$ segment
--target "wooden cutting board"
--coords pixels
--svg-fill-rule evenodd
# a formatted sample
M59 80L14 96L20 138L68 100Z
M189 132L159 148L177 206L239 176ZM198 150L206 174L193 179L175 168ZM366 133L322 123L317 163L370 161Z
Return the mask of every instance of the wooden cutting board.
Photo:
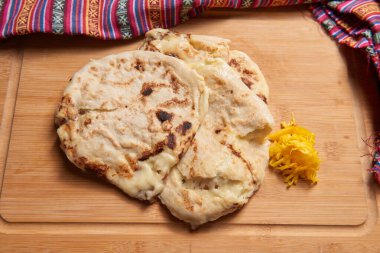
M247 12L226 12L216 11L175 28L179 32L220 36L232 40L231 48L245 51L261 68L268 81L271 93L269 104L278 128L281 120L289 120L293 111L298 122L316 134L316 146L322 160L318 184L312 187L302 182L297 186L287 189L280 176L268 169L262 188L241 211L201 228L199 233L212 233L238 235L245 231L255 234L256 225L274 226L283 225L292 233L315 230L323 233L323 229L343 227L353 234L374 215L368 195L368 184L365 176L370 163L368 149L361 139L367 138L365 119L370 116L361 109L369 106L360 89L362 82L358 76L363 74L363 68L354 68L347 63L346 49L339 48L328 37L306 11L293 11L287 9ZM131 231L136 228L139 234L150 234L152 229L174 235L187 233L184 225L174 218L158 202L150 205L133 200L114 187L102 181L81 173L69 163L59 148L53 120L55 110L64 89L72 75L91 59L97 59L110 54L136 49L142 39L126 42L101 41L84 38L74 38L51 36L24 38L22 46L22 57L14 57L20 60L20 73L14 113L4 124L11 128L8 147L1 151L5 154L3 184L1 189L0 212L8 227L14 224L42 224L49 222L68 230L81 228L71 222L92 223L97 233L102 233L104 224L129 224Z

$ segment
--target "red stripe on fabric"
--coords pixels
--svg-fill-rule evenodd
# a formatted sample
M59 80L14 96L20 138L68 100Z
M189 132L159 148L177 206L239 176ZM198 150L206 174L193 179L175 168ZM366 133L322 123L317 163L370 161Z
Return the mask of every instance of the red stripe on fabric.
M107 0L102 0L101 3L102 3L100 8L100 12L99 19L100 17L101 30L104 37L102 38L108 38L108 36L107 32L105 28L107 27L107 20L105 12L106 6L107 3L105 1Z
M178 24L180 21L180 14L181 14L180 12L182 8L182 1L180 0L176 0L176 8L175 13L176 11L176 17L175 24Z
M129 0L128 3L129 7L128 5L128 16L130 23L131 28L133 36L137 36L138 33L137 30L135 19L136 18L133 10L134 0Z
M13 27L13 31L16 27L16 23L15 14L17 17L17 10L18 10L17 6L20 5L21 0L18 2L14 3L14 7L12 12L10 2L12 2L12 0L10 0L9 3L9 7L7 12L10 12L8 16L8 19L5 19L4 24L6 24L7 28L6 31L3 32L8 33L12 33L12 29Z
M11 34L17 34L18 20L22 11L22 9L24 6L26 2L23 0L22 1L20 0L15 6L14 13L13 11L14 18L10 20L13 20L13 26L11 30L10 29ZM15 7L20 6L17 8Z
M82 20L83 34L87 34L88 32L87 28L88 16L88 2L89 1L85 0L83 2L83 16Z
M164 29L165 27L166 29L166 21L164 7L164 0L159 0L160 2L160 23Z
M144 26L144 28L145 28L143 32L144 32L144 33L153 28L152 22L151 21L149 17L150 17L149 15L149 11L150 7L149 4L149 0L143 0L145 4L145 8L143 8L143 12L144 14L143 18L144 18L146 22L145 23L147 27Z
M115 35L115 39L119 39L121 38L121 34L120 29L117 22L117 15L116 15L118 3L119 3L119 0L115 0L111 10L111 19L112 25Z
M167 10L166 4L166 0L160 0L161 2L161 15L163 19L163 26L164 28L168 28L168 19L166 15L166 8Z
M9 11L9 15L4 15L3 20L4 27L2 28L4 29L3 33L6 35L11 26L12 21L13 21L12 17L14 16L15 10L16 9L15 7L13 11L11 11L11 4L12 0L8 0L4 7L3 13L8 13ZM6 26L8 26L8 29L6 29ZM15 3L14 3L15 5L17 4ZM8 16L8 20L7 18Z
M41 19L44 17L42 17L44 2L44 0L36 0L40 3L38 5L37 18L37 22L36 31L42 31L43 29L43 27L40 27Z
M33 5L33 6L30 10L28 20L28 29L29 31L33 31L34 30L33 26L35 21L34 18L35 20L36 11L38 3L37 3L38 1L36 0Z
M100 24L98 28L98 29L100 36L100 37L104 38L105 34L104 32L103 19L104 2L103 0L99 0L99 4L98 19L98 23Z
M105 32L107 33L108 37L108 39L112 38L112 26L111 28L112 22L111 17L108 17L108 10L112 10L111 9L112 0L106 0L104 11L104 18L106 22L104 23L106 24L105 28L106 28Z
M145 0L136 0L137 2L137 9L139 14L139 18L140 17L138 21L141 25L142 29L139 32L143 33L144 31L144 18L142 10L143 8L143 4L141 3ZM140 35L139 33L138 35Z
M0 14L3 16L0 16L1 17L2 17L0 21L0 30L1 38L3 38L4 34L5 36L4 30L6 22L6 17L9 10L9 7L11 0L5 0L5 2L2 10Z
M166 4L166 6L165 10L164 10L166 14L167 23L167 27L168 29L171 25L171 10L170 12L171 4L171 0L165 0Z
M73 20L71 21L75 21L75 29L73 26L72 30L73 34L78 34L79 30L79 22L80 18L79 13L79 5L80 7L79 1L81 0L77 0L74 6L73 7L75 14L76 15L72 16ZM74 2L73 3L74 5Z
M34 31L41 31L43 30L41 26L40 28L40 22L41 22L44 0L37 0L38 3L36 8L34 21Z
M52 31L52 23L53 7L53 1L55 0L49 0L47 4L45 15L45 26L46 32L51 33Z
M71 12L72 0L66 0L65 4L64 17L64 32L68 34L72 34L71 32L70 25L71 27L70 21L71 23Z

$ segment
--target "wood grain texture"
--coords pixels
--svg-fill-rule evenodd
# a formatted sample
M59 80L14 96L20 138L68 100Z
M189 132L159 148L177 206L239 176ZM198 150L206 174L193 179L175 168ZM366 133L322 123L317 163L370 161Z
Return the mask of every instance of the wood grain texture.
M321 183L311 188L303 184L288 190L275 173L268 171L263 188L241 212L206 226L195 232L189 232L183 223L178 224L158 204L148 207L130 199L114 188L76 172L58 150L54 128L52 124L55 106L71 74L90 59L136 47L137 42L104 42L85 39L50 38L55 46L46 46L42 43L47 37L29 39L26 46L4 183L0 206L0 214L9 222L0 222L0 252L86 252L90 251L105 252L326 252L380 252L380 244L376 241L380 233L380 225L376 225L378 213L376 197L379 192L365 171L369 164L368 157L359 157L367 151L360 138L367 136L366 132L375 129L370 106L377 97L375 92L370 98L363 100L357 95L362 84L359 76L365 72L364 58L345 49L338 49L306 12L282 9L247 12L212 12L204 17L179 26L176 31L218 35L233 39L233 48L245 50L260 65L271 87L270 105L276 120L288 119L293 110L299 122L317 133L317 147L324 162L320 172ZM375 77L371 71L366 84L373 91ZM268 39L268 30L283 27ZM346 58L357 63L347 69ZM95 223L69 223L65 221L92 221ZM38 223L21 223L13 221L33 221Z
M223 223L246 224L310 224L357 225L366 221L367 210L360 158L364 151L358 148L358 140L366 136L357 136L357 128L362 126L364 122L358 122L353 114L354 106L350 79L345 62L335 44L325 36L321 35L317 24L295 12L288 15L288 20L255 17L251 15L245 15L231 19L217 17L209 18L206 26L203 20L196 20L178 28L181 32L216 35L231 39L233 49L243 49L259 64L268 80L271 90L270 107L277 122L289 119L293 111L301 124L315 132L317 137L317 148L323 161L320 174L320 182L315 188L302 183L298 186L287 190L280 177L272 171L268 171L262 188L242 211L219 221ZM1 201L1 214L7 221L14 222L127 222L160 223L175 222L159 204L148 205L130 199L113 187L88 178L70 165L58 147L53 118L55 109L71 75L92 58L99 58L112 53L136 49L139 42L124 44L118 43L111 47L98 48L103 42L94 42L90 44L85 41L53 39L52 46L40 46L31 42L25 49L17 102ZM267 30L282 27L271 38L266 37ZM239 27L240 31L256 31L251 33L236 32L233 27Z

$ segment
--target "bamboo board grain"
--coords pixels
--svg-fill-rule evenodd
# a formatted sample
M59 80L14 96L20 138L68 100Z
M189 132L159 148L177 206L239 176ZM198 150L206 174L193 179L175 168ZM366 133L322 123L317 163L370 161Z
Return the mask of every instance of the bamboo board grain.
M10 75L12 62L12 58L14 53L14 50L7 48L0 48L0 100L0 128L1 126L1 120L3 116L4 105L7 92L8 88L8 83Z
M323 161L320 174L321 182L313 188L303 184L288 190L275 173L268 171L262 188L241 211L214 224L264 224L357 225L364 223L367 217L367 203L362 171L366 169L360 157L366 152L360 140L363 136L363 120L354 98L352 86L359 85L351 76L346 63L335 43L322 33L318 25L298 12L272 12L270 18L264 12L254 15L246 12L228 19L214 14L205 19L194 20L175 29L182 32L218 35L232 40L232 48L244 50L259 64L268 80L271 90L270 106L276 120L289 119L292 111L301 123L315 132L317 136L317 147ZM25 44L21 75L0 203L0 215L9 222L104 222L147 223L176 223L158 203L149 206L130 199L114 188L77 172L66 160L58 148L53 121L54 110L71 75L90 59L125 50L135 49L139 41L131 43L90 41L83 39L51 38L52 44L44 45L32 40ZM275 33L268 37L268 31L277 29Z

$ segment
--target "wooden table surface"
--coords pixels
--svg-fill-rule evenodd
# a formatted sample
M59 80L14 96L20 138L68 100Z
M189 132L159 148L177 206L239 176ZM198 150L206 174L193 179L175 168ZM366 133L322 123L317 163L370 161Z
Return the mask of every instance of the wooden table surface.
M8 222L4 219L0 219L0 252L90 252L94 251L105 252L330 252L380 252L380 227L378 223L380 203L380 189L369 174L363 171L364 188L368 210L365 222L349 222L351 214L341 213L342 217L347 217L335 223L310 226L301 222L296 225L266 224L258 223L246 229L232 230L227 226L217 230L209 228L194 232L189 232L184 224L167 228L155 223L148 223L143 226L136 224L90 222L84 223L74 219L70 225L54 223L52 214L41 222L22 222L25 217L21 216L20 221ZM0 138L0 150L8 150L17 95L22 99L30 82L37 82L26 75L21 75L24 59L30 59L31 52L41 52L41 61L48 59L45 42L58 40L53 36L36 35L11 39L0 43L0 115L1 119ZM375 73L368 65L364 53L339 46L340 55L348 62L346 73L352 73L349 78L353 85L360 83L361 87L353 87L356 97L362 102L357 107L359 118L364 122L366 134L380 130L380 121L376 117L376 108L380 108L379 95ZM217 22L237 18L253 22L255 18L264 19L269 15L279 21L287 21L288 17L304 19L308 22L313 22L308 12L303 9L293 9L286 8L274 10L258 10L247 12L241 18L241 12L230 12L212 11L193 24L199 27L202 22L208 22L209 17L218 17ZM83 48L88 43L104 50L115 50L127 43L136 42L95 42L91 39L76 38ZM6 167L8 152L1 152L0 158L1 166ZM327 35L320 28L321 38L326 39ZM18 94L20 79L23 86ZM369 157L363 157L362 159L365 164ZM0 173L0 180L2 183L4 174ZM20 195L27 188L17 191ZM349 226L339 225L341 223Z

